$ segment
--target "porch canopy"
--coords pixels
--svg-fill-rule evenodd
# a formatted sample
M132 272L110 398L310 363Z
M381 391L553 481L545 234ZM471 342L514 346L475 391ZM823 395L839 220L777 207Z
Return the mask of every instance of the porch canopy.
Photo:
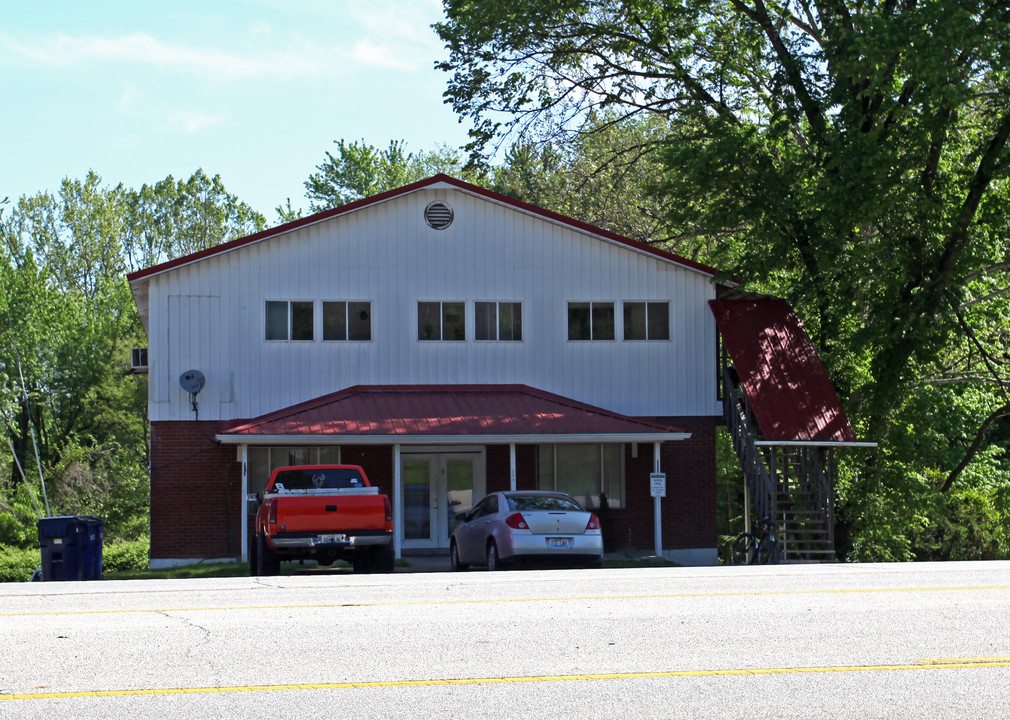
M858 442L831 381L799 317L784 300L772 297L746 297L738 299L719 299L709 303L725 347L731 359L763 438L756 444L870 447L877 443Z
M380 385L376 386L355 386L249 420L237 421L215 435L219 443L235 445L434 444L595 443L660 442L690 438L689 432L656 422L625 416L524 385L426 385L416 386Z

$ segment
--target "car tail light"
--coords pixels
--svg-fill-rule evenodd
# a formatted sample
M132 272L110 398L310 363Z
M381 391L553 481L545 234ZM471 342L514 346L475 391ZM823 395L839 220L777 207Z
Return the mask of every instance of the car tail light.
M278 507L278 503L274 502L269 503L268 523L273 524L277 524Z
M514 513L505 520L506 525L512 528L517 529L527 530L530 528L521 513Z
M385 518L386 522L392 522L392 513L391 504L388 496L383 495L384 506L385 512Z
M589 520L586 527L586 530L599 530L601 527L600 521L598 517L595 513L591 513Z

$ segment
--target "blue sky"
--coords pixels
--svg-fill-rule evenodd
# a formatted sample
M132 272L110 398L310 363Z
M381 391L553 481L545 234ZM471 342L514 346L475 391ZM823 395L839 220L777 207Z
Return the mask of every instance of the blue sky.
M138 187L167 177L187 178L198 168L221 177L228 190L275 222L274 208L290 197L294 207L306 207L303 183L336 139L361 140L384 148L391 139L405 139L408 150L430 150L442 142L457 147L465 142L467 129L441 100L448 76L432 68L446 53L429 25L441 19L441 0L174 0L170 2L56 1L5 3L0 33L0 199L57 190L63 177L82 178L91 168L108 184Z

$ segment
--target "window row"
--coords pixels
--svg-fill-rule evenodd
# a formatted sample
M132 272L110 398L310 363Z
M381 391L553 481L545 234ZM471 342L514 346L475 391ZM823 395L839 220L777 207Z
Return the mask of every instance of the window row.
M316 339L315 301L271 301L266 301L266 340L291 341L312 341ZM368 341L372 339L371 322L371 303L366 301L322 301L322 340L327 341ZM417 306L418 341L466 341L466 303L461 301L419 301ZM474 331L476 341L523 341L523 321L522 302L474 302ZM615 307L614 302L568 302L567 335L569 341L612 341L616 339ZM669 302L624 301L623 306L623 340L670 340Z

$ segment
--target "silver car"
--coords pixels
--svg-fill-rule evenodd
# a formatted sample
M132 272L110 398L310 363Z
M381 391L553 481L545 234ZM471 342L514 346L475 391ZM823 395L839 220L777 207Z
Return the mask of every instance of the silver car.
M595 567L602 566L603 546L600 522L595 513L587 510L567 493L542 491L509 491L491 493L483 498L457 524L450 538L450 560L452 570L464 570L473 565L486 565L489 570L500 570L504 565L527 564L536 561Z

